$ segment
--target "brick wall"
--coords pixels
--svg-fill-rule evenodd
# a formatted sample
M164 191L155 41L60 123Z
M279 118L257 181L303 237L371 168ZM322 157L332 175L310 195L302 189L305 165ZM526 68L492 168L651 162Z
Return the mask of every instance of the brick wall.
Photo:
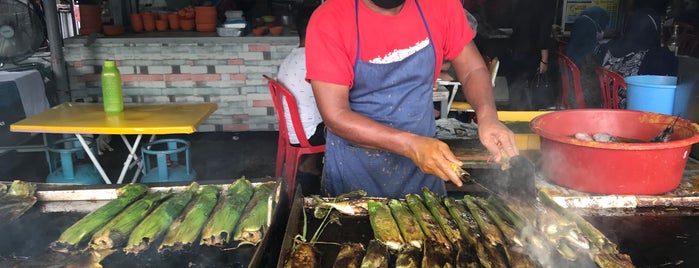
M72 101L101 102L101 90L100 73L104 59L115 59L122 76L124 101L128 103L191 103L210 102L218 104L218 110L205 122L199 127L198 131L222 131L279 130L272 101L263 74L275 76L280 63L292 49L298 45L298 37L237 37L233 38L213 37L191 38L100 38L91 40L84 37L65 39L64 53L69 79L70 97Z

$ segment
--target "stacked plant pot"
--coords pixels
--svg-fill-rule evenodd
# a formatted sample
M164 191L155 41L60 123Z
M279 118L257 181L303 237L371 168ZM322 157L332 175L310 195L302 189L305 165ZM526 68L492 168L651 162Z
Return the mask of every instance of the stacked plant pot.
M200 32L216 32L216 25L217 15L216 8L212 6L197 6L193 9L195 9L195 16L196 30Z

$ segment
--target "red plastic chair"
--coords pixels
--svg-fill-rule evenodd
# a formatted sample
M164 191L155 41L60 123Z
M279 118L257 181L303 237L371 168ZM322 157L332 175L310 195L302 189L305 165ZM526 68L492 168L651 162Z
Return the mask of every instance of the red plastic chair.
M271 94L277 115L279 127L279 133L275 169L275 177L281 177L283 168L287 183L287 190L291 201L294 195L295 184L299 161L302 155L321 153L325 152L325 145L312 146L307 139L301 121L298 111L298 107L293 94L273 78L263 75L268 82L268 86ZM283 102L289 107L291 119L294 131L299 140L299 146L292 146L289 140L288 129L286 123Z
M618 92L620 88L626 89L627 87L626 83L623 76L618 73L601 66L597 66L595 69L595 73L597 74L599 80L603 103L603 108L612 109L619 109L619 101Z
M581 83L580 72L578 68L575 63L564 54L564 52L558 51L558 62L560 66L561 80L561 100L560 104L563 109L580 108L584 108L586 107ZM572 78L573 90L574 90L575 100L577 104L577 107L573 107L569 102L568 93L569 95L571 78Z

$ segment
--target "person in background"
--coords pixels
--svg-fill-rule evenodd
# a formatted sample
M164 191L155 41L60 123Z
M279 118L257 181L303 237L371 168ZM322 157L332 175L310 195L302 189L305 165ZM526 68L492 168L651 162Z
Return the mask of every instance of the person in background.
M600 7L596 6L592 6L584 10L575 20L570 33L570 38L565 50L565 54L576 64L580 71L582 88L583 88L586 105L590 107L601 107L602 101L598 79L594 69L602 64L595 56L595 52L599 49L600 43L604 37L604 32L608 25L610 18L608 13Z
M529 87L529 80L537 73L546 76L550 64L549 57L549 48L552 42L552 27L555 9L555 1L551 0L536 1L532 0L520 0L515 2L513 10L517 11L512 17L512 31L510 48L511 54L509 61L503 64L508 82L510 110L527 110L547 108L553 103L553 92L532 92Z
M622 35L600 46L599 52L597 55L603 66L620 74L625 77L636 75L665 75L676 76L678 69L678 60L676 56L665 47L661 46L660 33L660 17L656 12L651 9L640 9L632 13L628 18ZM620 109L626 108L626 91L619 92Z
M450 60L459 81L464 85L465 94L478 115L480 140L498 163L502 158L498 146L510 155L518 154L513 133L498 120L488 71L473 41L475 34L469 27L461 3L455 0L330 0L318 7L309 24L307 39L307 79L311 81L320 112L328 129L324 175L322 181L326 194L334 196L356 190L365 190L369 196L402 198L409 193L421 194L423 186L440 195L446 195L445 180L461 187L462 183L453 166L461 164L447 144L435 138L436 132L432 101L432 90L443 60Z
M311 15L314 10L310 7L302 7L299 11L296 17L296 25L299 37L299 46L293 49L289 55L284 59L279 68L277 76L277 80L293 94L297 103L299 115L306 135L310 144L315 146L325 144L325 127L315 101L311 84L305 80L306 72L305 48L306 28ZM312 154L304 156L299 165L299 171L318 176L321 172L321 164L322 154ZM292 145L298 146L299 140L293 128L288 108L284 112L289 135L289 140Z

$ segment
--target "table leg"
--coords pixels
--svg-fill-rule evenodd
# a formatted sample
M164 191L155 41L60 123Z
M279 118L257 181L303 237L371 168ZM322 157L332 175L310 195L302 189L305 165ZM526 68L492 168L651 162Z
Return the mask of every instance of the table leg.
M137 158L139 157L135 156L135 152L139 145L140 141L142 137L142 134L138 134L134 143L132 147L128 142L128 141L124 135L121 135L122 139L127 147L129 151L129 155L127 157L126 161L125 161L119 177L117 183L117 184L121 184L125 175L125 174L128 169L131 162L134 158L139 159Z
M96 158L93 153L90 149L88 144L85 141L82 135L77 133L75 134L86 153L93 163L102 177L106 184L112 184L102 167L99 162Z

